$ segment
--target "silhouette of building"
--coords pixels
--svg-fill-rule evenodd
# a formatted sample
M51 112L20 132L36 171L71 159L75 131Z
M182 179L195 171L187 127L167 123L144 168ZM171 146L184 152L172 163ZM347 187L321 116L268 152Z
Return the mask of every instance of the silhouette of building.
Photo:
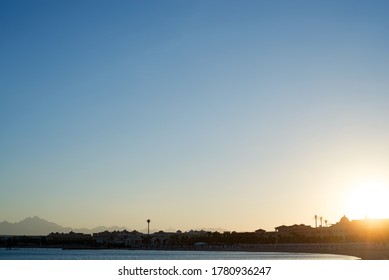
M136 231L128 232L130 231L124 230L122 231L118 231L110 232L106 231L98 233L94 233L93 236L97 243L101 245L111 246L120 246L133 248L137 248L141 246L142 242L142 238L143 234Z
M57 233L59 232L54 233L50 233L46 238L47 243L60 244L66 244L70 243L75 244L79 243L83 244L85 243L89 243L93 241L92 234L76 233L72 231L68 233Z
M276 232L266 232L266 235L271 236L276 238L277 242L282 242L286 243L291 242L345 242L368 241L380 242L389 241L389 220L375 220L371 219L357 220L350 221L345 215L340 220L340 221L328 227L315 227L315 228L303 224L287 226L283 225L275 228Z

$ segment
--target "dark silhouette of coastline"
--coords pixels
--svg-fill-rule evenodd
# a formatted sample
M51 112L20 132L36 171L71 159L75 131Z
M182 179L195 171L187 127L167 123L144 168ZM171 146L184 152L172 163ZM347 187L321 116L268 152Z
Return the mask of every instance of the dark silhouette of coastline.
M334 254L355 256L364 259L389 259L389 220L361 220L349 221L345 216L337 223L330 226L311 227L303 224L287 226L283 225L275 228L277 230L269 232L261 229L251 232L212 232L208 231L166 232L162 231L144 234L137 231L105 231L92 234L77 233L73 232L65 233L51 233L45 236L0 236L0 246L10 249L24 247L58 248L67 249L112 249L135 250L189 250L246 251L266 252L319 253Z

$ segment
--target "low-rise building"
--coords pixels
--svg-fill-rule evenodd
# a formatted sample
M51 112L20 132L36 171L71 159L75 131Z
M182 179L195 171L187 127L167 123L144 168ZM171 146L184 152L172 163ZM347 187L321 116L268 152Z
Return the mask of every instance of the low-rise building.
M70 243L88 243L93 241L92 234L76 233L72 231L68 233L57 233L59 232L54 233L50 233L46 238L47 243L63 244Z

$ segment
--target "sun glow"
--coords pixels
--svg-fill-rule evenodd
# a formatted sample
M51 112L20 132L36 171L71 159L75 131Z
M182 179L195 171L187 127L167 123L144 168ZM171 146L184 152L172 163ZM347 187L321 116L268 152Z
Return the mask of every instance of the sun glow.
M366 218L373 219L389 219L389 186L382 183L372 182L356 185L352 190L348 199L347 210L346 210L348 214L351 219L362 219Z

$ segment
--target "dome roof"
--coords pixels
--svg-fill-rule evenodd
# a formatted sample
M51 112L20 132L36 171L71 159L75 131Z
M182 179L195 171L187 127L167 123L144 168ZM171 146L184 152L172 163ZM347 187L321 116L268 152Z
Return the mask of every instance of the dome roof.
M340 220L340 223L350 223L349 219L344 215Z

